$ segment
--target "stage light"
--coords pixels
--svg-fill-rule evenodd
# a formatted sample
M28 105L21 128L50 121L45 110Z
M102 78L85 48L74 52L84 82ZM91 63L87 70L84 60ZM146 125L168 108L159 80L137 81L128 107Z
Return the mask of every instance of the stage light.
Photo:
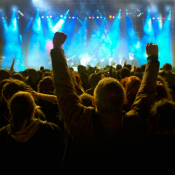
M94 17L91 18L94 19Z
M113 16L113 20L115 17L116 16Z
M60 15L60 17L63 17L63 15Z
M73 20L75 17L72 17Z
M156 18L153 17L152 19L154 20Z
M102 19L102 15L100 18Z
M91 19L91 17L88 18Z
M112 15L110 15L109 18L112 18Z
M4 17L1 18L4 19Z
M44 18L44 16L41 17Z
M49 17L52 18L52 16Z
M45 17L48 18L48 17L49 16Z
M99 16L97 16L97 19L99 19Z
M68 18L71 19L71 17Z
M65 16L64 18L66 19L68 17Z

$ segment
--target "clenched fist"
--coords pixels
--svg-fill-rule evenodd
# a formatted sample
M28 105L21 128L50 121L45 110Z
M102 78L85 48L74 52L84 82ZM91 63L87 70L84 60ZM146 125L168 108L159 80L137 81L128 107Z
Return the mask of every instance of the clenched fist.
M146 52L148 56L154 55L158 56L158 45L152 44L153 43L148 43L146 47Z
M53 38L53 42L54 48L59 47L63 45L67 38L67 35L65 33L61 32L56 32Z

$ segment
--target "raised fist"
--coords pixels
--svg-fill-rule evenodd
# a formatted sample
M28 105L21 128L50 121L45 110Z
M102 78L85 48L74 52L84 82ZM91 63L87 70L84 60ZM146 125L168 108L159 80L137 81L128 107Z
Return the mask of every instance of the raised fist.
M146 52L148 56L154 55L158 56L158 45L152 44L153 43L148 43L146 47Z
M61 32L56 32L53 38L53 42L54 48L58 46L59 46L63 45L67 38L67 35L65 33Z

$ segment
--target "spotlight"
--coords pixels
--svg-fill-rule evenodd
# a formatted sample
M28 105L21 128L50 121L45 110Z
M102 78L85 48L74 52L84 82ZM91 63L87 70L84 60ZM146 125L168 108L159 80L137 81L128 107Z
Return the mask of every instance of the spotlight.
M73 20L75 17L72 17Z
M115 16L112 17L115 18Z
M41 17L44 18L44 16Z
M88 18L91 19L91 17Z
M99 16L97 16L97 19L99 19Z
M71 19L71 17L68 18Z
M64 18L66 19L66 15Z
M1 18L4 19L4 17Z
M63 17L63 15L60 15L60 17Z
M46 10L46 9L45 8L45 10Z
M94 19L94 17L91 18Z
M49 17L52 18L52 16Z
M112 15L110 15L109 17L111 20L112 16Z

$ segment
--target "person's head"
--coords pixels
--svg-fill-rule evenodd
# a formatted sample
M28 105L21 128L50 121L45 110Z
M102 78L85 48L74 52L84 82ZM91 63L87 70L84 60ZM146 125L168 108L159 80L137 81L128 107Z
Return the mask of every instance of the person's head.
M137 67L136 70L137 73L142 73L142 71L141 67Z
M72 71L73 71L75 70L71 67L68 68Z
M40 68L40 71L44 72L44 67L42 65Z
M161 76L158 76L157 81L156 94L155 101L158 101L165 98L168 99L170 99L170 95L168 91L169 91L168 88L168 86L165 81Z
M36 81L38 79L38 75L36 70L34 69L28 69L27 73L28 73L29 78L34 81Z
M77 74L75 74L75 78L78 85L81 86L82 86L82 82L80 76Z
M91 88L95 88L100 80L103 78L104 78L102 73L94 73L90 75L89 78L89 84Z
M161 70L158 72L158 76L159 74L165 81L167 77L167 76L166 72L163 70Z
M52 72L46 72L43 74L43 78L46 77L50 76L51 78L53 76Z
M121 69L120 72L121 79L123 79L127 77L130 77L130 70L127 68L125 67Z
M22 74L20 73L16 73L12 75L12 79L16 79L22 81L24 80L24 78Z
M142 72L145 72L146 64L143 64L141 67Z
M148 119L149 133L156 133L167 134L171 134L171 133L175 134L175 102L171 102L166 99L163 99L154 104L152 108L150 113L150 117Z
M116 66L116 70L121 70L122 69L122 65L118 64Z
M67 38L67 35L65 33L61 32L56 32L53 38L53 42L54 48L62 46L65 42Z
M130 72L132 68L132 66L130 64L126 64L125 67L129 69Z
M94 98L93 103L96 107L99 113L100 112L121 112L121 111L123 107L125 96L125 91L123 87L120 83L120 82L113 78L102 78L104 79L100 80L94 91Z
M38 78L40 81L43 77L43 72L40 70L37 71L38 77Z
M10 74L9 71L8 71L4 69L0 69L0 82L1 82L6 79L9 79L10 78Z
M89 94L85 93L79 96L81 102L84 106L89 107L89 106L93 107L92 103L93 99L93 98L94 97Z
M86 67L82 65L78 65L77 69L78 67L78 73L86 72Z
M48 76L49 77L45 77L39 82L38 87L38 92L48 94L51 92L54 92L54 87L52 78Z
M36 109L36 105L33 98L30 93L26 92L16 92L12 97L10 101L10 108L9 108L12 119L12 123L15 125L13 125L16 130L18 129L18 125L26 120L34 118L34 114Z
M28 86L23 82L18 80L13 80L9 81L5 84L4 85L2 91L2 95L7 104L8 106L10 101L10 100L12 96L16 93L20 91L24 91L27 90Z
M135 76L130 76L132 77L128 77L122 80L121 82L124 87L125 87L126 95L125 104L128 106L126 107L130 109L134 101L139 89L141 84L141 80L139 78Z
M163 66L163 70L167 72L171 72L172 70L172 65L168 63L165 63Z

